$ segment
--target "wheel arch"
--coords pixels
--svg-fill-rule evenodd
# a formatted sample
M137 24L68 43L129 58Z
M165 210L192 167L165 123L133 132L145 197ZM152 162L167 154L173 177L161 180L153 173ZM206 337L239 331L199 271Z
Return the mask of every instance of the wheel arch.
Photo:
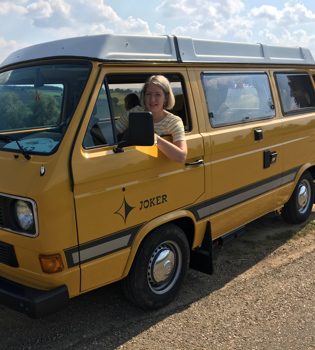
M306 171L309 171L314 179L315 179L315 165L311 165L310 163L305 163L307 164L302 165L297 172L292 184L293 185L292 188L291 192L289 193L287 198L284 204L283 205L289 200L293 193L296 187L296 186L300 179Z
M304 169L303 173L307 170L310 172L314 180L315 180L315 165L309 167L305 169ZM300 176L302 175L301 173Z
M196 224L195 219L191 212L184 210L182 210L177 212L164 215L146 223L140 229L134 239L131 248L129 257L123 273L122 278L126 277L129 272L135 257L144 239L155 229L163 225L168 223L172 223L176 225L183 230L187 238L190 249L192 248L196 230Z
M311 212L314 202L314 167L302 167L299 172L295 179L294 184L294 188L288 200L284 205L281 210L281 214L284 219L289 223L298 224L303 222L307 220Z

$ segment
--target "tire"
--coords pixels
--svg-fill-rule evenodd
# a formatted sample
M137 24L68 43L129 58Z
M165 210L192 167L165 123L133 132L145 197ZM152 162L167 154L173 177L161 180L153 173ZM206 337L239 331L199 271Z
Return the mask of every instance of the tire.
M288 222L296 224L301 223L308 219L311 212L314 201L314 180L309 171L305 171L299 180L289 200L284 206L281 212L284 219Z
M152 231L145 239L142 243L138 251L128 276L122 281L123 289L127 297L136 305L144 309L157 309L166 305L172 301L178 293L183 282L189 265L190 250L187 239L183 231L179 227L172 223L168 223Z

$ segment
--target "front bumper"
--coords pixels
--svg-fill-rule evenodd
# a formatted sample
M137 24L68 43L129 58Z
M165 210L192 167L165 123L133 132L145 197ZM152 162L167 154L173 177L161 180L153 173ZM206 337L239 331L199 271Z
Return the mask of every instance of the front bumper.
M0 276L0 304L25 314L32 318L38 318L63 309L69 305L69 295L67 287L64 285L51 290L41 290L25 286L11 281Z

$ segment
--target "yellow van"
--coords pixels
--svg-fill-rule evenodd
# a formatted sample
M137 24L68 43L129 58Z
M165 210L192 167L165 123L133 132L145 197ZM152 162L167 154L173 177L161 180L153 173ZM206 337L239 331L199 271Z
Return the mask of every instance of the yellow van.
M212 274L212 243L223 243L243 232L245 224L271 211L279 211L287 221L298 223L308 219L314 202L315 151L315 94L314 89L315 63L309 50L302 48L275 47L266 45L219 42L171 36L151 36L100 35L68 39L32 46L13 53L0 66L0 303L35 318L64 308L72 297L119 280L131 301L146 309L158 308L170 302L178 292L189 267ZM171 161L153 145L152 117L146 112L130 115L130 134L121 139L116 131L115 122L124 112L124 97L130 93L139 94L145 81L151 74L163 74L170 81L176 102L171 112L183 119L189 153L184 164Z

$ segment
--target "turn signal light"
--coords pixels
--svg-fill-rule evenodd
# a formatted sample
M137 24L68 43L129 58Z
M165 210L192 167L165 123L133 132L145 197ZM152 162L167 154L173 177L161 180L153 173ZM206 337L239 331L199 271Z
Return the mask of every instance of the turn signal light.
M58 273L64 270L64 268L61 256L59 255L61 254L55 254L53 255L39 255L39 259L41 264L42 270L44 273L51 274Z

